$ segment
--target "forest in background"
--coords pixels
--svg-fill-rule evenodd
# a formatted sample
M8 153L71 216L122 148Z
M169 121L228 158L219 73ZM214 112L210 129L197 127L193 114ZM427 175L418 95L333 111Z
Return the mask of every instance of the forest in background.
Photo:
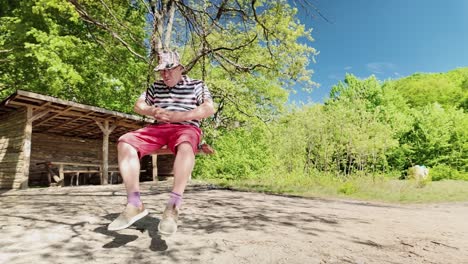
M195 174L199 178L232 180L267 179L278 181L289 178L304 179L325 177L342 181L355 177L371 178L382 177L394 179L405 178L407 169L415 164L429 167L432 180L450 179L468 180L468 120L466 113L468 102L468 68L459 68L446 73L419 73L396 80L378 80L374 75L364 79L348 74L332 88L329 98L323 104L291 105L287 103L288 95L298 81L307 89L314 89L313 71L308 68L317 53L313 47L301 43L300 39L312 39L312 32L304 27L296 17L297 8L280 1L175 1L173 5L186 15L175 16L173 27L177 29L172 38L171 46L179 48L185 64L190 66L189 76L205 80L213 94L217 109L216 115L202 122L206 140L217 150L217 155L198 158ZM151 30L148 26L150 4L157 1L117 1L76 1L54 0L18 1L0 0L0 100L19 89L32 91L82 103L130 113L136 99L154 77L151 73L150 48ZM187 20L192 17L199 24L186 25ZM164 10L166 6L155 6ZM212 15L204 17L196 14Z
M468 68L461 68L445 73L419 73L396 80L379 81L374 75L362 80L350 74L332 88L329 98L322 104L291 106L289 110L278 115L268 124L261 122L244 124L237 128L218 131L215 146L225 151L214 157L203 159L199 173L219 177L253 177L257 175L286 175L297 174L310 176L327 174L332 177L343 178L358 176L400 178L406 178L407 169L415 165L423 165L429 168L432 180L450 179L468 180L468 118L466 113L468 89Z

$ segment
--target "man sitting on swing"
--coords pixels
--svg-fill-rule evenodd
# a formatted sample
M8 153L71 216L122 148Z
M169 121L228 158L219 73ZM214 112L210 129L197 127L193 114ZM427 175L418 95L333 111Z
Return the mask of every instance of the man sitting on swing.
M140 159L166 145L175 155L174 168L173 166L174 178L173 187L158 228L159 232L164 235L173 235L177 230L177 222L183 194L195 163L195 157L202 133L199 127L201 120L215 114L211 94L203 81L191 79L183 74L185 69L180 63L179 53L172 51L159 52L159 63L155 70L159 72L162 80L154 82L140 97L135 104L134 111L139 114L153 117L157 122L148 126L126 134L120 137L118 141L118 160L120 172L123 179L127 194L127 204L123 212L108 226L108 230L120 230L128 227L148 214L140 198L139 174L140 168Z

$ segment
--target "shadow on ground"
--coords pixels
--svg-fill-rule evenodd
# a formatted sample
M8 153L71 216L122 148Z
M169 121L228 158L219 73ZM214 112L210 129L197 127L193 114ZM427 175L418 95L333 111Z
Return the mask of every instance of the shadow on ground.
M168 249L167 243L164 241L158 233L157 227L160 220L157 218L147 215L129 228L137 230L141 233L148 232L149 237L151 237L151 243L149 249L153 251L164 251ZM107 225L103 225L93 230L96 232L114 238L111 242L107 243L102 246L104 248L116 248L124 246L129 243L138 239L138 236L134 235L130 235L122 234L116 231L111 231L107 230ZM109 214L104 216L105 219L109 220L109 222L117 218L119 214Z

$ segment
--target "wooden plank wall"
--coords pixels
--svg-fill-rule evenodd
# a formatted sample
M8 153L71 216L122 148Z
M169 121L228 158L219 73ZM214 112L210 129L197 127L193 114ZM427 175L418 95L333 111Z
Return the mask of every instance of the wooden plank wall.
M17 189L27 187L27 177L24 172L24 158L23 147L25 143L25 137L24 133L26 124L26 108L4 115L0 117L0 189Z
M81 138L59 136L50 134L33 133L32 138L32 145L30 169L29 184L31 186L47 186L47 176L43 166L36 163L47 161L85 163L91 163L100 164L102 160L102 140L81 139ZM117 148L115 142L109 142L109 164L118 164L117 157Z

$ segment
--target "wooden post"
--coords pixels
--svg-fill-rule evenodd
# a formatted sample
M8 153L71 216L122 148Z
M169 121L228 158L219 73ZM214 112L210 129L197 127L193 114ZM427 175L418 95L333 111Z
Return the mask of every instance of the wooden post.
M158 180L158 173L157 162L158 156L157 154L153 154L152 157L152 170L153 182L157 182Z
M23 158L23 163L24 161L23 168L22 177L19 188L24 189L28 187L29 176L30 162L31 155L32 135L32 131L33 121L34 121L46 115L50 111L46 110L43 110L37 113L34 113L33 108L34 107L28 106L26 108L27 112L26 113L26 123L24 131ZM49 182L50 184L50 177Z
M47 163L43 166L46 166L48 179L48 185L50 188L52 181L52 177L53 175L49 164Z
M59 182L60 186L64 186L64 166L65 165L61 164L59 166L59 176L60 180Z
M19 188L24 189L28 187L29 173L30 162L31 152L32 128L33 116L33 111L32 107L27 106L26 118L26 122L24 132L23 155L23 171L22 171L19 183Z
M102 151L103 155L102 156L102 169L101 180L101 184L108 184L108 167L109 139L109 133L110 135L109 128L109 121L105 119L104 124L105 131L103 131L103 140Z
M110 128L109 125L109 121L105 119L104 124L102 124L96 120L96 122L99 127L103 133L102 155L102 163L101 180L101 184L104 185L108 184L108 167L109 145L109 136L116 126L116 124L113 124Z

